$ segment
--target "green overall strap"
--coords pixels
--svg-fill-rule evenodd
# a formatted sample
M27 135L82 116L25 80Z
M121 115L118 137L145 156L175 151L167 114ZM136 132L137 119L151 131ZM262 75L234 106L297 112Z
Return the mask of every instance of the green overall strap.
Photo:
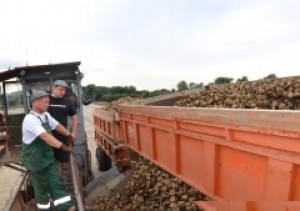
M46 120L44 123L42 120L39 116L35 115L31 110L30 114L36 116L41 122L41 124L44 128L49 134L52 134L51 130L51 126L50 126L48 117L45 113L44 115Z

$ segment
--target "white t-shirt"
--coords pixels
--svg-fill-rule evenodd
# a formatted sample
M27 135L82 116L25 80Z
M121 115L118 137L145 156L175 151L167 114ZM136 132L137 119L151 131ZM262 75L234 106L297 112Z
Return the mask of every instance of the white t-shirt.
M53 131L59 123L47 112L40 114L32 111L30 112L34 114L30 114L26 115L23 121L22 128L22 137L23 135L22 142L29 145L31 143L42 133L47 131L43 128L41 121L46 122L46 118L45 115L47 115L49 123L50 126ZM40 119L38 118L39 116L40 118Z

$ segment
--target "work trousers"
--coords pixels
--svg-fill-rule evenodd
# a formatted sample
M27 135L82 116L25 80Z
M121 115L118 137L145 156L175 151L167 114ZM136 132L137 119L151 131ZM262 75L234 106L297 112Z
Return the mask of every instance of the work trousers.
M58 170L57 163L54 162L48 166L44 169L40 171L29 171L30 176L34 189L35 195L35 199L37 203L37 207L38 207L40 211L51 211L49 193L54 202L55 207L59 211L67 211L70 207L74 206L72 201L70 195L66 189L62 176Z

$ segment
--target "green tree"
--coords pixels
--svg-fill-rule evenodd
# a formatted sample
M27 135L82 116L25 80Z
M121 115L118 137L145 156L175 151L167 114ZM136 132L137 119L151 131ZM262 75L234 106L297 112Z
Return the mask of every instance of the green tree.
M93 84L88 84L90 85L84 86L82 88L85 98L86 99L91 99L95 101L105 101L110 102L117 99L128 96L139 98L144 98L161 95L171 93L171 91L166 89L162 89L151 91L151 92L147 90L138 91L135 86L117 86L109 87L101 86L97 86ZM175 93L175 88L174 91Z
M158 89L160 90L155 90L150 92L149 95L149 97L157 96L167 94L171 92L170 90L164 89Z
M236 82L238 82L249 81L247 76L242 76L242 77L237 79Z
M15 106L19 105L20 96L16 94L10 94L8 95L6 101L7 99L7 105L10 106Z
M270 74L263 78L264 80L269 79L275 79L278 77L274 74Z
M183 80L181 81L177 84L177 87L178 91L181 91L189 89L189 88L186 81Z
M95 94L96 86L94 84L90 84L86 86L84 90L84 95L86 99L90 99L95 100Z
M141 98L144 99L149 97L149 91L145 90L144 89L141 93Z
M110 94L111 91L110 90L112 89L104 86L96 86L94 93L95 95L95 101L103 101L102 99L104 95L106 95Z
M197 84L194 82L190 82L189 85L189 89L195 88L193 87Z
M221 77L216 78L214 82L216 85L221 84L227 84L232 82L233 80L233 78L225 77L221 76Z
M189 85L189 88L191 89L200 88L198 87L203 87L204 85L202 82L198 83L191 82Z
M105 101L109 102L122 98L126 96L127 95L121 94L106 94L108 95L104 95L102 98L102 101Z
M121 94L125 94L127 91L127 87L117 86L113 86L109 89L109 93L119 94L123 93Z
M131 95L135 94L137 92L136 87L131 85L131 86L128 87L128 94Z

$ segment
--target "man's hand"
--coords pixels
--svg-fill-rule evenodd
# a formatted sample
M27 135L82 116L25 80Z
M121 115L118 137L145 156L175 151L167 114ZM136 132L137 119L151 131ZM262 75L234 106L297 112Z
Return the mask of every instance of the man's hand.
M75 132L71 132L71 135L74 139L75 141L76 137L76 133Z
M59 149L64 150L62 151L67 151L71 153L74 153L73 149L70 147L64 144L62 144Z
M72 145L74 145L75 139L74 135L72 134L74 133L70 133L70 135L68 137L68 142Z

